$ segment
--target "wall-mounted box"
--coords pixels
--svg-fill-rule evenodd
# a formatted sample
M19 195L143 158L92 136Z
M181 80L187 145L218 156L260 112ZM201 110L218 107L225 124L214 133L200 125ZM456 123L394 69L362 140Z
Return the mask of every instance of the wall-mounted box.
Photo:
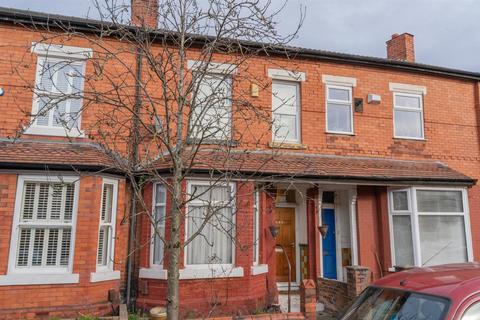
M377 104L381 103L381 96L376 94L368 94L368 96L367 100L369 104Z

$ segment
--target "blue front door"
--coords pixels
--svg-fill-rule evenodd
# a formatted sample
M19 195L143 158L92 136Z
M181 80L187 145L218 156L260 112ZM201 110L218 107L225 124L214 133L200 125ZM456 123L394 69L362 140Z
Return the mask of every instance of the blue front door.
M335 226L335 214L334 209L322 209L322 225L328 226L327 236L322 240L323 256L323 277L330 279L337 279L336 245Z

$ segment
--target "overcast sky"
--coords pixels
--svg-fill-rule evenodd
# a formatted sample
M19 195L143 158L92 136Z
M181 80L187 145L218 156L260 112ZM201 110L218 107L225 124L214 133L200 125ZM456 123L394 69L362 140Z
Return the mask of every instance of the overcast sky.
M282 30L290 30L298 21L299 4L306 5L306 19L298 37L293 44L304 47L380 57L386 57L385 41L394 33L408 32L415 35L415 46L417 62L480 72L480 0L291 0L284 12L280 26ZM0 0L0 6L17 8L82 17L86 17L92 0ZM94 16L90 10L90 16Z

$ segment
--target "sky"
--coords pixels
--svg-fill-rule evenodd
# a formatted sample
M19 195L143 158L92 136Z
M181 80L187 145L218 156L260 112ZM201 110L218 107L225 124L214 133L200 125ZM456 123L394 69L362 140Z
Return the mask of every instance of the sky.
M303 47L386 58L385 42L395 33L409 32L415 35L416 62L471 71L480 72L480 0L288 0L278 24L279 29L285 32L292 31L298 23L300 6L304 6L306 13L305 20L297 38L291 44ZM0 0L0 6L82 17L95 17L92 0Z

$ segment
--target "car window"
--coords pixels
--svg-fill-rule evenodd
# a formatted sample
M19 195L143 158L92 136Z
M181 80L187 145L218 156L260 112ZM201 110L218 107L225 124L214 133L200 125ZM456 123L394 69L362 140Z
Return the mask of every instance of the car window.
M461 318L461 320L476 320L480 319L480 302L476 302L468 308Z
M370 287L363 293L341 319L344 320L443 320L449 304L447 299L411 292L391 289Z

